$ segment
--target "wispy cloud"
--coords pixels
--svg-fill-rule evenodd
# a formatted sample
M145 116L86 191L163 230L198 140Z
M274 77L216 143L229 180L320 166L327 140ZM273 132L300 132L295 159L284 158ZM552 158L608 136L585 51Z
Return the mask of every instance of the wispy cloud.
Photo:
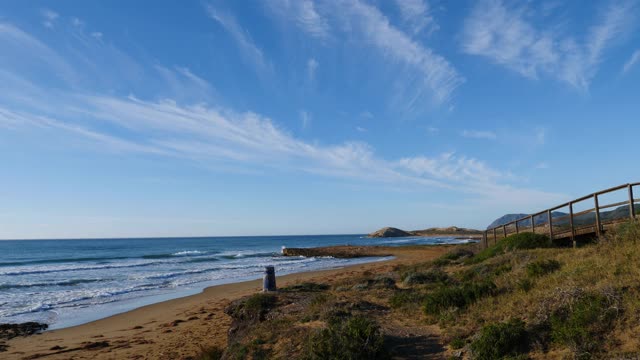
M330 27L328 21L324 17L320 15L313 1L309 0L275 0L266 2L269 9L283 19L295 23L301 29L311 36L324 40L330 37Z
M404 65L411 67L417 72L419 86L413 90L407 104L409 108L415 107L419 99L426 94L430 95L436 103L443 103L449 101L453 92L464 80L447 60L430 49L415 41L408 35L392 25L387 17L376 7L357 0L344 0L339 2L340 6L336 12L336 16L342 16L345 28L356 32L362 36L365 42L376 48L385 55Z
M625 63L623 67L623 73L626 73L640 61L640 49L635 51L634 51L630 58Z
M319 65L318 61L314 58L310 58L307 62L307 76L309 81L312 82L315 80L316 71Z
M167 86L172 98L183 101L190 101L190 102L211 100L214 95L213 87L205 80L191 72L191 70L185 67L176 67L170 69L156 64L155 68Z
M490 131L468 130L464 130L460 133L462 137L479 139L493 140L497 139L497 136L495 132Z
M414 36L424 31L428 34L438 30L439 26L435 21L435 19L431 13L431 9L429 3L425 0L396 0L396 4L400 11L402 18L410 27Z
M230 14L216 8L210 4L205 5L208 16L215 21L233 38L247 62L256 67L260 71L270 68L261 49L253 41L248 31L240 26L235 18Z
M632 29L635 10L637 6L635 1L612 2L602 13L597 23L589 28L582 43L558 30L559 26L536 26L531 18L531 12L524 4L508 5L499 0L483 0L476 5L465 22L462 38L462 48L466 53L486 57L497 64L502 65L527 77L535 79L544 73L581 90L587 90L601 63L606 49L616 43L615 39L627 33Z
M515 188L504 181L509 178L507 173L493 169L480 160L450 153L430 157L422 155L390 159L379 157L368 143L349 141L331 146L305 142L293 136L271 119L252 112L239 112L214 106L198 105L185 106L172 101L147 101L131 97L124 99L111 96L97 95L90 96L69 94L61 107L69 110L59 115L42 115L35 113L20 112L0 106L0 123L7 123L9 128L32 127L61 131L96 144L96 151L121 151L191 159L213 166L218 163L244 164L253 169L282 168L340 178L387 184L408 186L417 189L436 188L482 196L499 196L502 189L513 192ZM106 133L98 127L106 122L115 131ZM557 194L537 193L545 194L544 199L556 198Z
M308 129L311 124L311 115L307 112L308 111L302 110L300 112L300 117L302 124L302 128L304 129Z
M331 144L303 140L293 135L276 120L250 111L238 111L217 105L215 99L207 99L196 104L173 94L162 100L142 99L134 96L124 97L94 88L82 90L78 87L55 91L55 98L40 96L40 106L32 106L32 93L46 94L47 90L20 78L21 72L15 72L12 92L15 96L8 101L5 94L0 93L0 123L7 128L25 128L40 131L60 132L94 147L94 151L115 151L130 152L144 155L177 157L192 160L215 167L221 164L228 164L258 171L279 168L343 179L397 186L409 189L442 189L470 194L475 197L498 197L520 191L519 196L531 196L533 201L556 199L558 195L520 188L512 183L508 173L493 168L479 159L451 153L426 155L421 154L390 158L380 156L370 144L357 141L347 141ZM207 82L186 67L157 65L153 71L161 75L163 87L175 87L174 93L188 92L192 89L200 91L209 87ZM0 42L10 40L25 46L35 47L54 58L59 55L31 36L14 27L0 23ZM46 63L49 72L58 71L58 63ZM301 114L301 120L310 119L310 114ZM101 46L96 49L103 51L109 50Z
M59 14L56 12L52 10L48 9L44 9L40 12L44 19L43 24L43 25L48 28L53 28L56 20L59 18Z

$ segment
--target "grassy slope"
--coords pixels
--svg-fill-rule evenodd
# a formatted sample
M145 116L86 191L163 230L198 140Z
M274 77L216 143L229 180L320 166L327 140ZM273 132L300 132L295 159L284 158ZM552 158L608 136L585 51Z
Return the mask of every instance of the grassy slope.
M609 233L604 241L577 249L565 248L545 248L521 249L522 244L532 244L517 238L506 238L497 248L476 255L465 248L460 248L436 261L398 268L392 273L381 275L368 274L330 288L308 284L281 292L268 301L260 301L254 297L242 300L231 306L229 312L235 319L226 358L313 358L314 345L322 338L326 343L322 351L333 351L347 358L372 358L371 351L376 351L377 359L389 355L401 358L412 352L443 352L429 335L441 331L440 341L449 348L448 354L467 358L492 359L509 356L513 358L634 358L640 355L640 227L628 225L614 233ZM380 336L384 341L384 350L352 346L341 349L342 343L380 344ZM544 238L537 238L537 246L551 246ZM373 322L363 325L358 321L363 317ZM316 354L315 358L327 357L327 352Z

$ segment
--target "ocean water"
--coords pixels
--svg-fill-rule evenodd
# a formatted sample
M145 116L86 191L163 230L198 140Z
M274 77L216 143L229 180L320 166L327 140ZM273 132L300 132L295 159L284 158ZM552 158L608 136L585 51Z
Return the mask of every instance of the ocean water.
M210 237L206 238L115 239L0 241L0 323L11 323L33 321L48 323L52 329L77 325L153 303L198 293L208 286L260 278L266 265L275 265L277 275L322 269L337 268L358 263L385 260L385 258L337 259L331 257L313 258L281 256L282 247L311 247L349 244L354 245L397 245L460 243L468 241L451 238L428 238L424 237L369 239L361 235L333 235L323 236Z

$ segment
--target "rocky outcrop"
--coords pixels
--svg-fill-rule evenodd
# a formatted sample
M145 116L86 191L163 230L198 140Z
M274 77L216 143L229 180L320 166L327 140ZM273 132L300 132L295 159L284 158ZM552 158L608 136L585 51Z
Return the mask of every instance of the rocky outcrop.
M386 227L372 233L368 234L368 237L373 238L398 237L401 237L412 236L412 234L403 230L397 228L391 227Z
M4 340L8 340L20 336L27 336L35 334L45 330L48 328L48 325L46 324L34 322L25 322L27 323L15 324L0 324L0 339Z
M284 256L324 257L329 256L337 258L350 258L367 257L390 256L389 252L386 249L373 246L333 246L329 247L305 248L284 248L282 252Z

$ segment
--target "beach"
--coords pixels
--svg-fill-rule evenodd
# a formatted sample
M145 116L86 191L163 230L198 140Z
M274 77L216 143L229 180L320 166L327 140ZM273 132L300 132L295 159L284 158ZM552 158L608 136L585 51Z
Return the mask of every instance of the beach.
M224 308L233 300L261 291L261 279L209 287L199 294L149 305L82 325L46 332L28 337L15 338L7 341L8 350L0 354L2 358L11 359L187 359L196 356L203 347L218 346L222 347L226 345L228 331L231 320L224 312ZM371 247L371 256L394 255L391 260L359 264L336 269L301 272L277 277L279 287L309 281L331 284L366 273L384 274L401 264L408 264L434 259L450 250L452 246Z

